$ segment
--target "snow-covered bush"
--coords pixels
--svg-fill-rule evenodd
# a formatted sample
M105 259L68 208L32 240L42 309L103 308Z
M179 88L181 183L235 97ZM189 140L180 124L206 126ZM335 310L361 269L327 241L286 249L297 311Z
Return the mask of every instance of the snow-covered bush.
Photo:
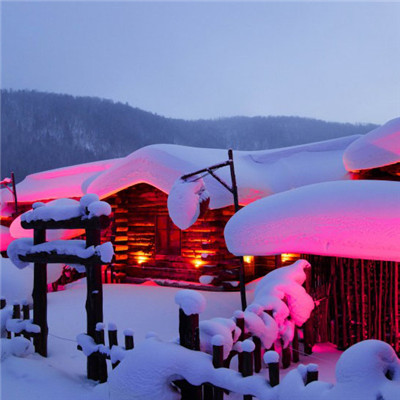
M231 351L240 334L240 330L236 327L236 322L239 318L243 318L245 323L245 333L259 338L263 347L268 350L277 340L283 339L283 347L287 347L294 337L295 325L300 326L307 321L314 307L314 302L302 285L307 277L303 270L311 265L306 260L298 260L292 265L274 270L268 274L257 283L254 300L244 312L238 310L230 321L220 317L200 322L200 341L202 350L212 354L212 336L221 335L225 338L224 347L224 358Z

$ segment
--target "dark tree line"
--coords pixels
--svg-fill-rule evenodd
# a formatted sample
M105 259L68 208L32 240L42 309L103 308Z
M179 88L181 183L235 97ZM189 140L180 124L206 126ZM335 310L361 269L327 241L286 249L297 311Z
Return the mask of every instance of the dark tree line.
M257 150L288 146L356 134L363 134L374 128L373 124L344 124L297 117L237 117L208 120L187 121L163 117L128 105L91 97L76 97L68 95L30 91L1 90L1 177L9 176L10 171L14 171L19 182L28 174L49 169L91 161L124 156L143 146L156 143L172 143L193 146L227 148L231 147L240 150Z

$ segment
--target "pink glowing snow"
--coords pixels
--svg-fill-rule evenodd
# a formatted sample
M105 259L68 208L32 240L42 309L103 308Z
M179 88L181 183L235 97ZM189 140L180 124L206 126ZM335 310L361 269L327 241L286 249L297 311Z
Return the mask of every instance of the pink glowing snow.
M345 167L349 171L355 171L376 168L400 162L400 118L396 118L375 129L352 143L349 146L345 151L343 158Z
M391 181L338 181L311 185L299 188L262 199L244 208L231 218L225 229L225 238L229 251L236 255L265 255L287 253L302 253L355 258L400 261L400 183Z

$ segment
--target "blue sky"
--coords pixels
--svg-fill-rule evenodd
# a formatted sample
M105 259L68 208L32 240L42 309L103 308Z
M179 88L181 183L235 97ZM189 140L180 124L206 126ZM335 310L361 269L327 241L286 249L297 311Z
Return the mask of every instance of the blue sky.
M170 117L191 119L238 115L296 115L335 121L381 123L400 115L400 3L342 2L333 3L299 2L234 2L179 2L156 2L2 2L2 88L24 89L23 88L108 98Z

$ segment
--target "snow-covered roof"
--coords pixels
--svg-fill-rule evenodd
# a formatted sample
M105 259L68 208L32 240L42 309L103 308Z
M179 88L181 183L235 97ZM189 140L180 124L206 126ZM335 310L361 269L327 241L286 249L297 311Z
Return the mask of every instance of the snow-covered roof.
M364 181L360 180L320 183L302 187L262 199L247 206L234 215L227 224L225 230L225 238L229 251L236 255L266 255L286 253L299 253L356 258L400 261L400 183L391 181Z
M227 150L198 148L161 144L144 147L123 158L73 166L29 175L17 187L18 200L22 202L30 202L67 197L79 197L87 193L96 193L102 199L137 183L148 183L169 194L175 181L182 175L226 161L228 157ZM333 180L345 179L347 174L342 161L343 150L360 136L356 135L327 141L278 149L259 151L234 151L234 158L240 204L245 205L265 196L312 183ZM232 204L232 195L209 175L203 178L210 197L210 208L219 208ZM1 193L2 208L12 201L11 194L3 189ZM229 167L225 167L216 172L226 182L230 183Z
M393 164L400 162L400 118L396 118L375 129L351 143L344 153L344 164L348 171L356 171L381 167Z

